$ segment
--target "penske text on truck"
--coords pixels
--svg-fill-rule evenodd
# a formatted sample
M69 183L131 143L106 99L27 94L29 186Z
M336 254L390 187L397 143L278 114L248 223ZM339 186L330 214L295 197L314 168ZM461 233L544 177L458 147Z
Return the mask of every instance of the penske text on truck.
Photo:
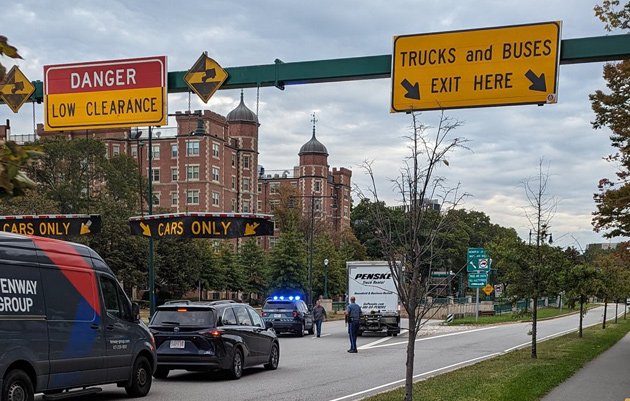
M384 261L351 261L347 263L348 283L348 295L356 297L356 303L361 307L362 313L359 330L359 336L364 332L384 332L388 335L398 335L400 331L399 297L388 262Z

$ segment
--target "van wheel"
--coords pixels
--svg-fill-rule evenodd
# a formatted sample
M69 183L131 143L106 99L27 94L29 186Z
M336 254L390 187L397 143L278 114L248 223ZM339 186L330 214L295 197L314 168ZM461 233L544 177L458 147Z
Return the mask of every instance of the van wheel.
M273 343L270 354L268 363L264 365L264 368L268 370L273 370L277 369L279 362L279 349L278 344Z
M237 348L234 351L231 368L228 371L228 376L232 379L237 380L242 376L243 368L243 356L241 350Z
M153 375L155 378L162 379L166 379L170 371L169 369L162 367L158 367L154 373Z
M143 356L139 356L134 363L130 385L126 386L125 389L127 393L130 397L143 397L148 393L151 387L152 381L151 366L147 358Z
M34 392L33 385L29 376L23 370L11 370L5 377L2 389L2 395L1 399L5 401L34 401Z

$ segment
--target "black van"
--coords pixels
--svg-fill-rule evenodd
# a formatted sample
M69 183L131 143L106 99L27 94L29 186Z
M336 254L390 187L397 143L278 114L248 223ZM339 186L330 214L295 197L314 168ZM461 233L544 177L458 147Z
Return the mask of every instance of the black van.
M149 393L156 364L155 343L148 329L139 319L139 309L136 303L132 305L103 259L87 246L53 239L0 232L0 401L15 400L32 401L35 393L43 392L46 398L55 399L98 392L101 388L87 388L95 385L115 383L124 388L130 396L143 396ZM68 391L75 388L83 390Z

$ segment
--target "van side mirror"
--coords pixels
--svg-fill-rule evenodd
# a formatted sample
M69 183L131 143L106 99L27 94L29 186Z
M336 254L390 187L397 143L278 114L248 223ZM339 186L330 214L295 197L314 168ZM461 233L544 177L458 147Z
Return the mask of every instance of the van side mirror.
M140 320L140 308L138 304L134 302L133 304L132 302L132 318L134 322L139 322Z

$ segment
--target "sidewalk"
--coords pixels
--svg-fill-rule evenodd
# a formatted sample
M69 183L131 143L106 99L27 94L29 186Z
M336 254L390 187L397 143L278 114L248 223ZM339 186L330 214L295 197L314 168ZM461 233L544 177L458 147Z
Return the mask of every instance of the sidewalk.
M541 401L621 401L630 400L630 332L611 348L587 364L573 376L545 396Z

